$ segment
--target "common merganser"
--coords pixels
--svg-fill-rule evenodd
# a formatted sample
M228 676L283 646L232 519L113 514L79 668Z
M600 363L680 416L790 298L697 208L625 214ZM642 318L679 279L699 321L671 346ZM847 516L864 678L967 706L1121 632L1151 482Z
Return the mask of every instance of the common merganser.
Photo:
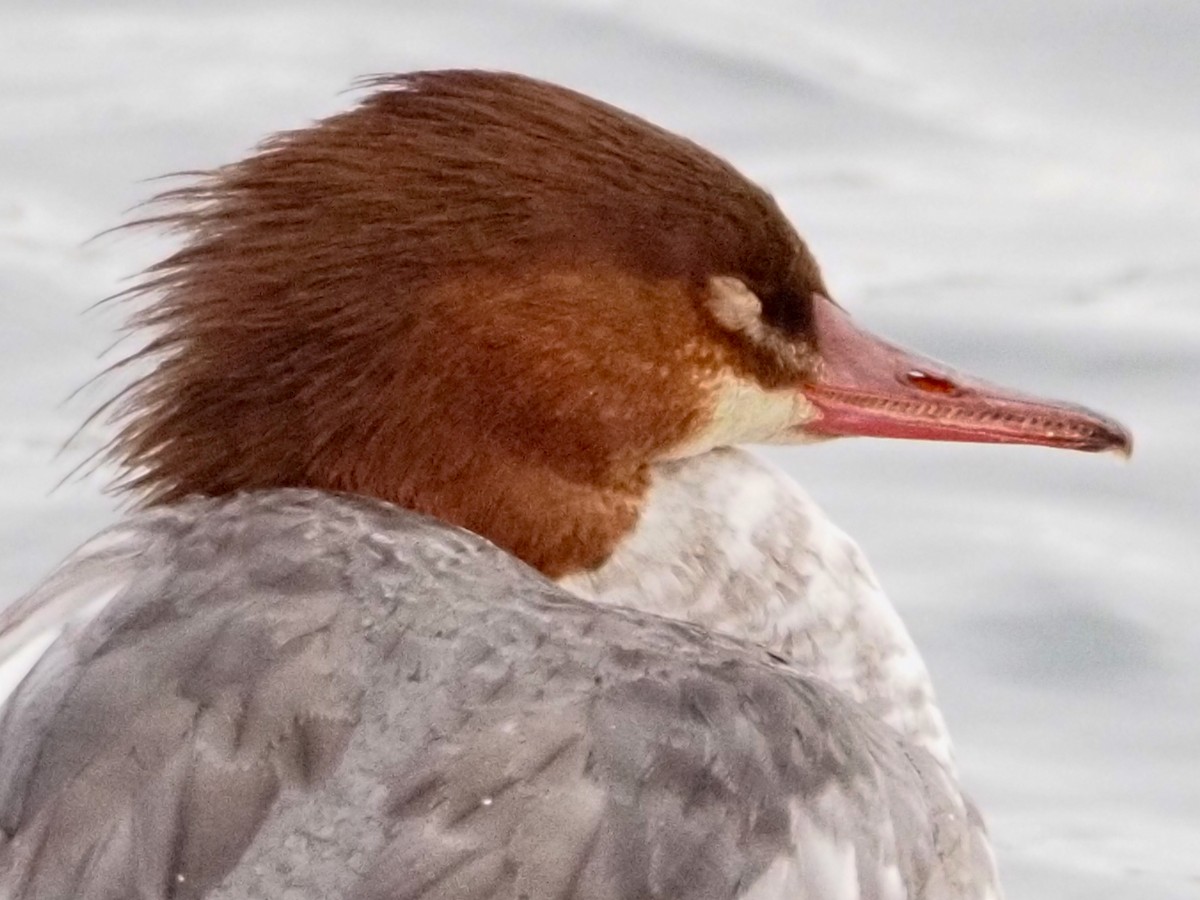
M133 898L504 898L532 900L979 898L1000 896L984 825L957 784L949 740L920 656L857 549L789 479L734 445L867 435L1130 451L1129 433L1098 413L993 387L869 336L833 301L811 254L768 194L699 146L573 91L516 75L448 70L378 78L357 108L267 141L251 156L165 195L166 208L146 220L182 232L186 241L127 294L146 302L131 321L152 336L137 358L154 366L111 407L120 485L144 506L86 545L0 617L0 655L29 670L0 718L0 898Z

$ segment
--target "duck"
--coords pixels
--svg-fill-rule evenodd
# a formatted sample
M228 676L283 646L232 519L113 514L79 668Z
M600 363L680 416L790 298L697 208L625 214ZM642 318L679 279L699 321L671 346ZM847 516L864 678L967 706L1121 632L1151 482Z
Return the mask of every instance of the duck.
M101 412L115 437L105 452L133 509L0 613L0 654L12 685L0 716L0 897L10 900L140 898L425 900L995 898L1002 894L984 821L958 781L951 741L922 658L860 550L794 482L744 445L808 443L857 436L1033 445L1128 455L1133 438L1117 421L1087 409L998 387L871 335L833 298L813 255L770 194L694 142L569 88L510 73L452 70L371 77L353 108L268 139L243 160L188 178L132 224L169 230L181 244L120 296L143 343L128 361L137 373Z

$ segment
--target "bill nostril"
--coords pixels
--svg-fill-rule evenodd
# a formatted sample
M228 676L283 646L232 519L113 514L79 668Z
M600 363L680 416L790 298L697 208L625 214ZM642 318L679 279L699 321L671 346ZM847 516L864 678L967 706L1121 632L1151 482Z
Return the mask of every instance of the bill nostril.
M906 371L901 378L903 382L924 392L952 396L958 396L961 392L959 386L949 379L917 369Z

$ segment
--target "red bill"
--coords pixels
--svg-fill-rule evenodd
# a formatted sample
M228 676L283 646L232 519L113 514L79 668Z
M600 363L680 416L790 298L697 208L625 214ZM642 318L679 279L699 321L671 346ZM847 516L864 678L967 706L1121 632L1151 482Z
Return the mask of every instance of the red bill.
M833 437L855 435L945 441L1037 445L1094 452L1113 451L1128 458L1132 451L1132 434L1118 422L1086 408L1068 403L1026 395L958 372L941 363L890 344L858 327L844 310L826 297L814 296L814 329L822 364L814 380L801 389L819 411L821 417L805 426L805 432Z

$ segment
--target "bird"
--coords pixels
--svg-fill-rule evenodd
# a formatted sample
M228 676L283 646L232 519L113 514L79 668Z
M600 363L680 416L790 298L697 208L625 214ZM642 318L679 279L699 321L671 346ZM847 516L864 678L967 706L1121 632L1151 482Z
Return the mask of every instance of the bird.
M577 91L514 73L450 70L370 77L354 107L265 141L244 159L188 178L131 224L171 231L181 242L121 296L142 343L127 362L137 373L105 407L116 490L134 507L0 614L0 654L14 683L0 716L0 897L9 900L131 898L616 900L994 898L1002 894L983 818L959 785L950 738L921 656L859 549L795 483L743 445L808 443L852 436L1021 444L1129 454L1130 432L1103 414L993 385L869 334L834 298L812 253L770 194L698 144Z

